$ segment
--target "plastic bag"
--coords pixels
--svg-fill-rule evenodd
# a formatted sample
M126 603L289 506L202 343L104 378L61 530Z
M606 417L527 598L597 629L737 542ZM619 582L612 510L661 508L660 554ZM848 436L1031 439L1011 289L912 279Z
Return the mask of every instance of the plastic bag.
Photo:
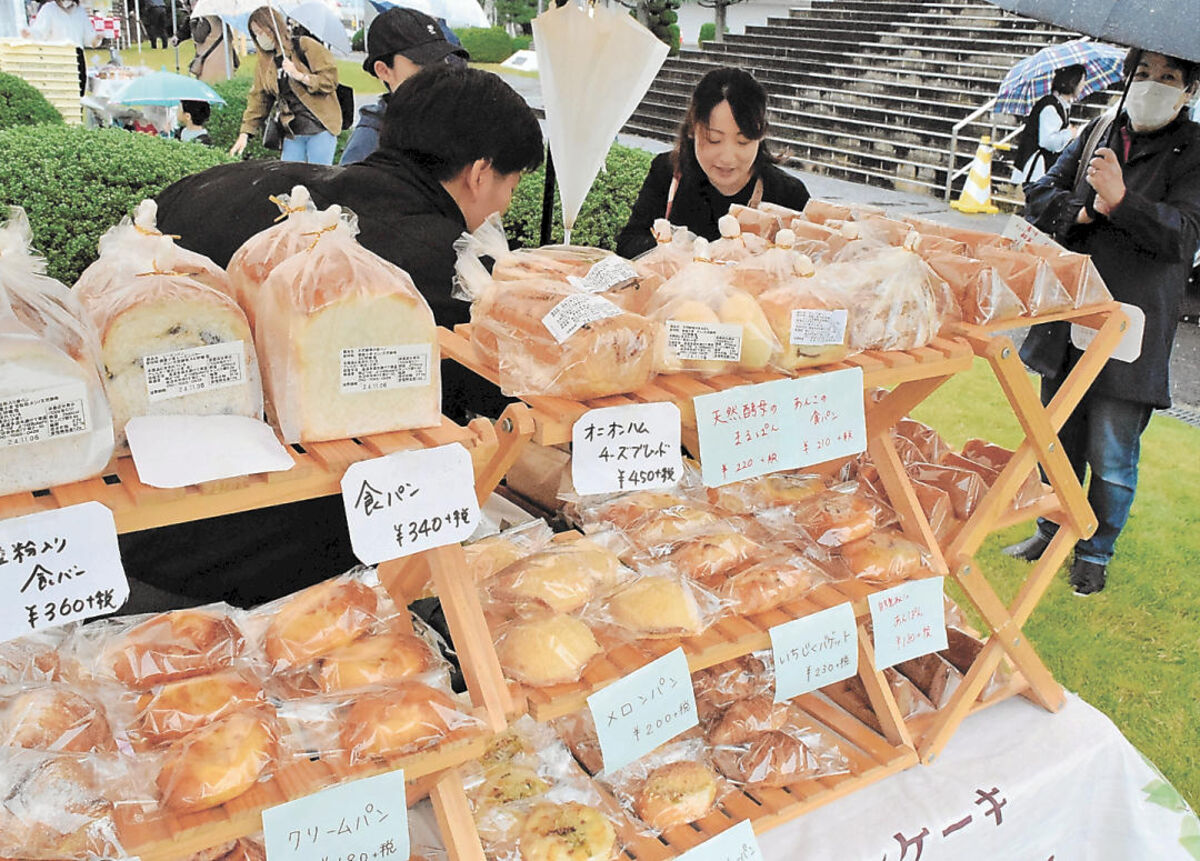
M761 254L769 247L766 239L753 233L743 234L737 218L728 214L718 219L718 229L721 237L709 244L709 258L715 263L736 263Z
M112 456L114 439L110 408L101 384L98 337L77 300L65 286L44 275L45 262L31 251L31 231L23 210L13 206L0 233L0 416L0 495L78 481L99 474Z
M793 725L783 729L763 732L740 744L714 746L712 753L713 760L725 777L735 784L753 787L781 787L820 777L849 772L849 764L832 737L809 725Z
M931 427L923 423L910 418L905 418L898 421L892 430L896 437L909 441L917 452L921 455L921 460L930 463L939 463L943 456L952 450L942 437Z
M903 249L884 248L852 263L835 263L818 270L813 280L821 288L839 293L854 313L848 317L847 336L851 350L909 350L924 346L935 337L942 324L939 312L941 304L937 291L943 283L917 255Z
M696 240L694 252L696 259L658 289L646 312L660 327L656 352L656 369L663 373L685 372L710 375L737 370L762 370L780 350L780 345L764 313L752 296L731 286L731 269L711 263L706 257L703 240Z
M441 424L440 352L433 313L407 273L357 243L355 219L332 206L323 216L335 218L290 257L276 264L261 285L257 306L256 338L265 371L267 396L286 443L344 438Z
M873 586L881 588L890 587L930 569L931 558L925 548L911 540L895 529L882 529L842 546L839 550L841 556L855 577Z
M815 271L813 260L795 249L796 239L794 232L786 228L776 234L775 243L760 253L742 260L735 264L731 279L731 285L756 297L770 289L795 280L810 277Z
M115 802L123 799L131 779L126 760L111 756L49 753L15 748L0 748L0 851L5 857L49 861L84 861L88 859L125 857L112 816Z
M941 463L946 466L968 469L977 473L989 489L999 476L1000 471L1006 466L1012 455L1011 451L979 439L968 440L964 446L962 454L949 453L941 459ZM1026 476L1013 498L1012 507L1017 509L1033 503L1043 496L1043 489L1039 473L1033 468Z
M826 547L836 547L869 535L878 526L876 507L860 493L829 489L797 503L761 512L758 519L775 532L790 532L800 528L817 543Z
M157 258L144 260L132 255L110 262L105 283L81 294L83 305L98 333L118 451L127 451L125 425L132 417L148 415L241 415L259 419L263 411L263 393L255 346L245 314L229 295L171 270ZM163 236L153 240L141 237L133 250L146 253L155 242L161 244L170 260L171 242ZM114 244L110 253L122 253Z
M634 564L639 567L659 562L670 567L681 575L699 580L710 580L721 577L753 560L764 558L768 552L764 545L746 535L746 528L738 528L742 524L730 523L715 526L711 529L656 549L656 553L634 558Z
M275 267L294 254L310 246L316 236L338 222L340 213L335 207L320 212L316 208L306 187L298 185L289 193L272 199L280 208L281 214L274 225L252 236L233 254L227 266L227 272L234 297L244 310L251 326L257 331L257 306L263 285Z
M1089 255L1064 250L1054 246L1039 245L1031 243L1023 247L1025 252L1045 259L1074 301L1074 307L1079 308L1088 305L1112 301L1112 296Z
M614 625L635 639L676 638L695 636L706 630L720 617L725 603L714 594L686 577L671 573L668 569L649 567L639 576L587 609L587 615L598 622Z
M910 478L941 489L947 493L951 502L956 520L965 520L970 516L986 492L987 486L977 473L971 470L936 464L919 463L906 465L906 471Z
M608 292L608 297L624 309L636 313L643 313L658 288L673 277L693 260L693 248L696 236L684 227L674 227L664 219L657 219L654 227L657 245L634 260L633 265L639 276L638 284Z
M342 748L349 753L351 764L370 759L407 755L481 731L484 723L472 715L460 696L416 681L404 680L358 692L339 718Z
M584 400L635 391L648 383L653 375L655 328L650 320L624 311L604 297L576 291L568 285L549 281L492 282L471 307L471 340L480 362L497 370L502 391L511 395L547 395Z
M95 753L114 752L118 749L112 726L101 696L90 686L86 692L71 685L59 683L39 683L0 688L0 746L70 753Z
M175 244L172 237L162 234L157 227L157 202L146 198L136 206L133 212L103 234L98 243L99 257L83 271L74 286L74 292L82 301L92 292L101 292L124 281L130 268L136 272L155 271L169 271L192 279L231 298L236 302L237 298L228 274L208 257Z
M976 249L975 256L993 267L1022 302L1029 316L1036 316L1068 310L1074 307L1074 300L1047 261L1035 255L1006 249L980 246Z
M163 806L175 812L192 813L216 807L245 793L261 779L269 777L276 760L279 734L273 709L269 705L233 713L188 734L170 745L165 752L156 782Z
M839 361L851 352L849 341L852 329L850 321L859 311L845 294L822 285L817 278L793 280L768 290L758 297L759 304L781 346L772 363L785 373Z
M751 479L734 482L715 488L708 489L708 497L714 505L734 514L750 514L770 508L800 502L825 490L827 483L823 477L816 474L797 472L777 472Z
M696 821L707 815L732 788L717 774L702 740L693 738L666 744L615 772L604 774L599 782L609 789L625 811L641 820L646 825L642 832L654 837L669 829Z
M482 584L515 562L544 548L553 537L553 532L544 520L537 519L463 545L463 550L468 569L473 572L475 581Z
M583 621L575 616L547 611L536 615L519 617L497 628L493 633L498 658L506 675L513 680L536 687L576 682L581 678L589 662L602 651L590 627Z
M1010 289L995 267L976 259L952 254L934 253L925 258L930 267L950 285L960 306L964 321L974 324L985 324L1000 320L1017 318L1026 313L1025 307L1018 296Z
M829 579L823 569L806 556L799 554L776 554L762 561L754 562L730 573L711 578L707 582L719 597L728 603L730 614L747 616L765 612L802 597Z
M26 682L56 681L60 678L62 668L59 651L65 631L60 627L31 633L24 636L0 642L0 683L5 685Z
M586 537L573 541L558 542L519 560L502 570L485 585L491 599L515 603L535 603L561 613L573 613L595 598L611 593L628 574L615 553Z
M132 734L146 746L155 747L168 744L235 712L265 704L266 698L260 682L245 670L227 670L167 683L139 698Z

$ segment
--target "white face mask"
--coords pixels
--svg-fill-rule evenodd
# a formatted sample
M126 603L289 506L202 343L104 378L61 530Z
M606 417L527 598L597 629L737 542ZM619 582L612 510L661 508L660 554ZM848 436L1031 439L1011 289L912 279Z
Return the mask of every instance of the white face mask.
M1131 121L1133 130L1138 132L1153 131L1164 127L1174 119L1186 103L1190 94L1185 90L1155 81L1135 81L1129 85L1126 100L1125 107Z
M269 35L256 37L256 41L260 49L265 52L271 52L275 50L276 44L273 38Z

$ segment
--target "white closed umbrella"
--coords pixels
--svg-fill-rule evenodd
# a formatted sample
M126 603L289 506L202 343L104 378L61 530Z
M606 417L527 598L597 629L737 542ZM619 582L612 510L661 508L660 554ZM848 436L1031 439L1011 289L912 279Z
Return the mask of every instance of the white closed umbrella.
M567 243L586 194L603 164L612 143L649 88L668 53L668 47L621 9L593 6L585 8L572 2L543 12L532 23L551 151L560 190Z

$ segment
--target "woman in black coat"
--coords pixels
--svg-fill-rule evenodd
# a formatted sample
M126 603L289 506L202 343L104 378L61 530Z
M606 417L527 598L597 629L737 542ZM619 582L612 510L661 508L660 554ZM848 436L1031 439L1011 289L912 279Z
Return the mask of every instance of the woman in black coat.
M1154 409L1170 407L1169 361L1183 295L1200 237L1200 126L1188 119L1186 105L1200 87L1200 65L1155 53L1134 50L1125 61L1135 72L1126 97L1126 110L1116 119L1115 149L1103 145L1087 150L1110 135L1093 135L1094 128L1108 118L1094 120L1067 149L1044 178L1026 188L1026 218L1072 250L1089 254L1116 300L1139 307L1146 317L1140 356L1133 362L1109 360L1059 434L1064 448L1081 481L1090 466L1089 501L1100 523L1094 535L1077 543L1070 578L1077 594L1089 594L1104 588L1107 566L1134 499L1141 435ZM1069 323L1051 323L1033 327L1020 352L1026 364L1042 375L1042 400L1048 404L1081 354L1071 343ZM1005 551L1030 561L1039 558L1058 527L1042 518L1035 536Z
M655 157L628 221L617 240L617 253L631 259L655 246L652 225L657 218L668 218L675 226L684 226L699 236L712 240L719 238L718 219L727 213L731 204L754 205L764 201L802 211L810 196L803 183L780 169L767 144L767 98L764 89L749 73L733 68L719 68L704 75L694 92L673 151Z

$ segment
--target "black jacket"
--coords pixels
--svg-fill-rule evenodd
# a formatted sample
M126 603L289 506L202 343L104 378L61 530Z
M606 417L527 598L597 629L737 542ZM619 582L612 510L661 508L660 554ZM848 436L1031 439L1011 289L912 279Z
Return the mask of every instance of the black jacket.
M671 209L670 220L673 225L686 227L698 236L713 240L721 238L717 226L718 219L727 213L731 204L746 204L753 193L754 179L733 197L726 197L715 189L704 174L691 149L687 148L681 169L681 178ZM671 152L655 156L627 223L617 238L617 254L630 259L654 247L653 221L666 215L667 198L674 173L671 161ZM763 185L763 201L801 211L811 196L802 182L769 162L761 170Z
M178 235L181 246L205 254L223 267L245 240L274 224L280 209L268 198L289 192L297 183L306 186L318 208L338 204L356 213L359 228L358 241L365 247L406 270L428 302L439 325L450 327L469 319L469 305L451 297L455 258L453 243L467 227L456 202L434 178L408 158L396 151L380 150L355 165L335 167L292 162L250 161L218 166L179 181L158 194L158 226L164 233Z
M1141 355L1132 364L1110 359L1092 387L1102 394L1162 408L1170 407L1169 361L1183 294L1200 238L1200 126L1182 116L1157 132L1131 135L1130 155L1122 163L1127 195L1109 218L1100 216L1094 224L1078 225L1073 222L1089 188L1082 177L1078 187L1073 187L1081 154L1092 124L1071 143L1048 173L1036 183L1026 187L1026 219L1076 252L1089 253L1115 299L1140 307L1147 316ZM1053 323L1033 327L1021 350L1022 359L1036 372L1057 379L1071 368L1080 353L1070 345L1068 323Z

